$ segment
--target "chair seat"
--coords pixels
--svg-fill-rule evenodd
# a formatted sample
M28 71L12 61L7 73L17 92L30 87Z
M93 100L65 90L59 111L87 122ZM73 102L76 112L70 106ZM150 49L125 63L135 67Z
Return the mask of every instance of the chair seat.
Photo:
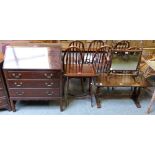
M70 77L95 77L96 75L96 73L92 64L83 64L82 66L78 66L75 64L70 64L72 65L67 65L66 68L66 73L63 75Z
M139 75L140 76L121 74L122 75L118 74L101 74L101 75L97 77L96 84L97 86L112 87L145 87L150 86L150 84L144 77Z

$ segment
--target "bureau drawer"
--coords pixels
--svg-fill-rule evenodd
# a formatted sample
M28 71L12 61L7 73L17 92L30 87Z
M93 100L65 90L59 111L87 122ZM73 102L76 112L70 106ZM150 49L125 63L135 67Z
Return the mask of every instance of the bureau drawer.
M61 71L5 71L5 75L7 79L59 79L61 75Z
M7 81L9 89L10 88L59 88L60 86L60 81L61 80L57 79L49 80L51 79L47 80L41 80L43 79L37 80L22 80L18 79L20 80L9 80Z
M43 97L60 97L60 89L9 89L10 97L40 97L38 98Z

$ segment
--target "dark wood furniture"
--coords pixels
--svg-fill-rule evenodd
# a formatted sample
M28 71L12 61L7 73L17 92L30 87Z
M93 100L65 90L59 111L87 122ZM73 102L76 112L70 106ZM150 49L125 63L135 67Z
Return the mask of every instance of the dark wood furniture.
M54 45L50 47L38 47L34 46L30 47L18 46L8 46L6 47L5 58L3 68L10 97L11 105L13 111L16 111L15 106L15 102L13 101L22 100L59 100L60 102L60 108L61 112L63 110L62 95L62 71L61 54L61 50L60 46Z
M11 108L8 96L8 91L7 93L6 85L3 73L2 68L4 57L3 53L1 51L0 54L0 109L9 109L7 110L11 111Z
M130 42L128 41L123 41L125 40L121 41L120 41L114 45L114 49L120 49L120 50L124 49L128 49L130 46Z
M97 74L97 81L95 82L99 82L100 77L102 73L109 73L111 65L111 50L112 50L110 46L104 46L100 48L96 51L96 52L93 59L93 62L96 74ZM99 88L97 83L96 85L96 101L97 101L96 103L98 108L101 107L99 102L98 101L98 94L100 87Z
M141 89L142 88L148 87L150 85L144 77L140 75L141 76L130 75L126 74L101 74L97 79L96 83L97 89L96 96L97 104L100 109L101 106L100 101L100 97L103 96L104 98L109 97L116 97L114 98L121 96L119 95L127 97L123 90L122 93L118 95L119 94L113 95L115 94L106 93L106 95L105 96L103 92L101 92L101 88L108 87L132 87L134 88L132 92L129 95L133 100L137 107L138 108L142 107L141 106L139 102L139 97Z
M139 97L141 88L143 88L149 86L149 84L145 78L141 75L139 73L139 64L141 57L142 50L117 50L117 53L114 49L110 52L112 53L111 61L111 68L107 68L106 70L98 70L100 71L100 75L97 77L96 84L97 89L96 90L96 99L98 107L101 107L100 101L100 97L104 95L105 94L100 91L102 91L101 88L108 87L116 88L117 87L131 87L134 89L133 90L130 96L134 101L137 107L140 108L141 106L139 102L138 97ZM106 96L111 96L109 92ZM121 55L122 51L125 55ZM103 66L106 68L107 64ZM122 95L124 95L124 90L123 93ZM119 96L118 93L117 96Z
M111 59L112 61L111 56L112 56L111 53L112 50L110 46L106 46L106 45L98 49L95 53L93 60L93 62L96 73L100 75L102 73L106 73L110 71L111 63Z
M84 43L81 41L76 40L74 41L73 41L69 43L69 47L76 47L80 49L80 50L84 52L85 50Z
M120 50L128 50L126 49L130 48L130 42L128 41L122 40L124 41L120 41L115 44L113 48L113 49ZM119 53L122 57L123 56L126 54L122 51L123 52Z
M66 80L65 92L65 96L66 106L68 105L68 101L69 85L69 80L72 78L76 78L80 79L87 78L89 79L89 94L91 97L91 104L93 107L92 100L92 94L93 96L92 87L93 79L96 75L95 71L92 64L84 64L82 53L79 48L75 47L68 47L70 48L66 49L65 54L63 60L64 75Z
M92 63L94 55L97 50L98 49L103 46L104 46L104 42L101 40L94 40L90 42L88 49L85 53L84 58L84 62L85 64L90 63Z
M81 50L78 52L82 52L82 58L84 56L85 52L85 47L83 42L78 40L74 40L76 41L73 41L69 43L69 47L76 47L79 49ZM84 83L85 79L81 78L81 86L83 93L84 91ZM74 49L75 48L73 48L73 49Z

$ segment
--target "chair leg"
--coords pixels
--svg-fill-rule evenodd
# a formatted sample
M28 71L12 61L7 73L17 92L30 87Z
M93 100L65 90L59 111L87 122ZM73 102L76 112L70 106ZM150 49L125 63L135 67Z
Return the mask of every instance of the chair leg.
M69 89L69 82L70 80L67 76L67 106L69 106L69 101L68 97Z
M93 96L92 83L92 78L89 78L89 85L90 89L89 87L90 91L91 101L91 107L93 107Z
M141 89L140 87L134 87L133 93L132 93L131 97L133 100L137 108L141 108L140 102L139 101L139 97Z
M67 89L69 92L69 78L67 76Z
M68 94L69 82L69 78L67 76L66 80L65 89L65 107L69 106L68 105Z
M108 86L107 89L108 93L110 90Z
M91 90L91 78L89 78L89 93Z
M81 84L82 92L84 92L84 79L83 78L79 79L81 80Z

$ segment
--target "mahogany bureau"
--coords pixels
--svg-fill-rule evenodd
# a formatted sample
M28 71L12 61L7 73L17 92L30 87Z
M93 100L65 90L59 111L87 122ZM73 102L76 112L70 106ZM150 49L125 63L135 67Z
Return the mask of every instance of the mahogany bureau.
M59 100L60 102L60 110L63 111L62 92L62 75L61 52L61 47L58 45L51 45L51 47L38 47L34 46L30 47L18 46L7 46L6 48L3 69L9 93L11 105L13 111L16 111L15 106L15 101L20 100Z
M4 109L4 108L9 110L10 112L11 108L9 100L7 91L5 82L3 73L2 69L2 65L3 63L4 57L2 52L0 52L0 109Z

